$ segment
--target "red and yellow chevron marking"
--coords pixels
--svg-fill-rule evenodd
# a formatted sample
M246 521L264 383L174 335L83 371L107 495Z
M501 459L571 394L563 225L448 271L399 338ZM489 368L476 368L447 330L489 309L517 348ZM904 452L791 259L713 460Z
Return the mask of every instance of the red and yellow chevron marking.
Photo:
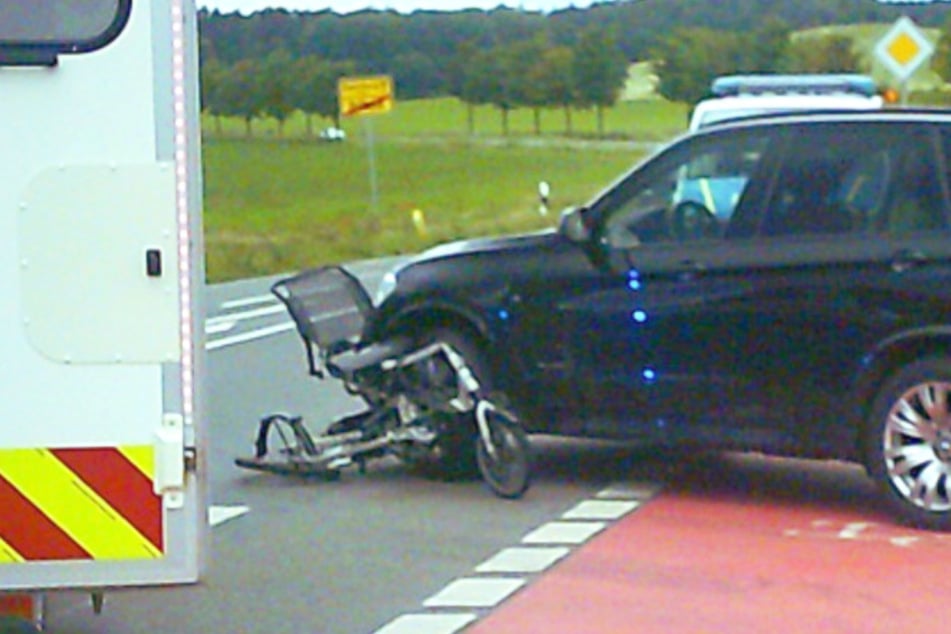
M153 471L151 446L113 448L37 449L0 450L0 564L38 561L155 559L163 556L162 500L152 490Z

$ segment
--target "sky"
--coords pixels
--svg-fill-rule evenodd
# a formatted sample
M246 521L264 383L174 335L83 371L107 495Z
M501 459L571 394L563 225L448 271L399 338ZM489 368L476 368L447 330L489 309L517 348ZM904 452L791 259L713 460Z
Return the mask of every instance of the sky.
M237 11L246 15L270 7L282 7L288 10L307 11L317 11L330 9L338 13L347 13L364 9L391 9L405 14L420 9L453 11L469 8L492 9L502 5L514 8L521 8L528 11L551 11L570 7L583 8L605 0L196 0L197 5L227 13Z

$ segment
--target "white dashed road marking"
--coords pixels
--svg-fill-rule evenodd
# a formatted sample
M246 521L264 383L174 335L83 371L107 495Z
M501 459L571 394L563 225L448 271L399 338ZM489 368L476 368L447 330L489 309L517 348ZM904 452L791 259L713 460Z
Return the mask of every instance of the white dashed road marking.
M553 521L539 527L524 537L522 541L526 544L568 544L577 545L585 542L606 527L606 522L575 522Z
M524 578L495 577L485 578L466 578L453 581L437 594L424 601L424 607L495 607L527 582Z
M506 548L475 568L477 573L537 573L543 571L568 554L571 549L563 547L520 547Z
M633 501L588 500L580 503L577 506L563 514L562 519L595 520L615 520L629 513L638 507L639 502Z
M421 612L401 615L373 634L455 634L479 619L530 582L532 575L538 575L568 556L574 548L585 543L614 522L632 512L660 491L660 487L652 483L618 483L598 492L593 499L581 502L562 514L559 520L549 522L523 536L520 546L506 548L477 566L472 575L454 581L424 601Z
M625 499L643 501L649 500L659 493L661 488L660 485L652 483L619 483L609 487L596 494L595 498L602 499L616 499L621 500Z
M413 614L401 616L377 631L377 634L453 634L474 621L479 617L474 613L454 613L452 614Z

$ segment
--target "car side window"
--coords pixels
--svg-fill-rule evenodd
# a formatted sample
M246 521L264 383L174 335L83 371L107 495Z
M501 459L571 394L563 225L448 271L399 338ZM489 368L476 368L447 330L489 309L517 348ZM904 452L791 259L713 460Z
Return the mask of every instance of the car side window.
M781 237L817 236L843 234L899 234L937 229L944 225L943 199L936 170L933 144L926 129L914 126L864 123L799 126L791 128L791 138L775 183L761 231L764 236Z
M888 234L899 235L918 232L928 232L945 228L946 222L944 201L937 170L937 165L931 144L922 139L922 143L908 144L897 153L894 182L888 204L879 227L881 231Z
M723 237L739 206L750 180L766 151L769 135L764 131L746 131L729 135L722 134L688 140L675 151L631 175L606 197L602 230L602 242L614 248L629 248L644 244L718 239Z

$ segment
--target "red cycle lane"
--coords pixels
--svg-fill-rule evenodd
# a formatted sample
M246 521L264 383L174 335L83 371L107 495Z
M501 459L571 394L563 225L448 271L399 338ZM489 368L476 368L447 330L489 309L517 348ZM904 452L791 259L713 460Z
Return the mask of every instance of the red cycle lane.
M856 508L856 504L777 499L733 491L686 491L663 494L604 532L468 630L467 634L687 633L892 633L896 632L941 633L951 632L951 619L947 617L951 536L908 529L891 523L887 517Z

